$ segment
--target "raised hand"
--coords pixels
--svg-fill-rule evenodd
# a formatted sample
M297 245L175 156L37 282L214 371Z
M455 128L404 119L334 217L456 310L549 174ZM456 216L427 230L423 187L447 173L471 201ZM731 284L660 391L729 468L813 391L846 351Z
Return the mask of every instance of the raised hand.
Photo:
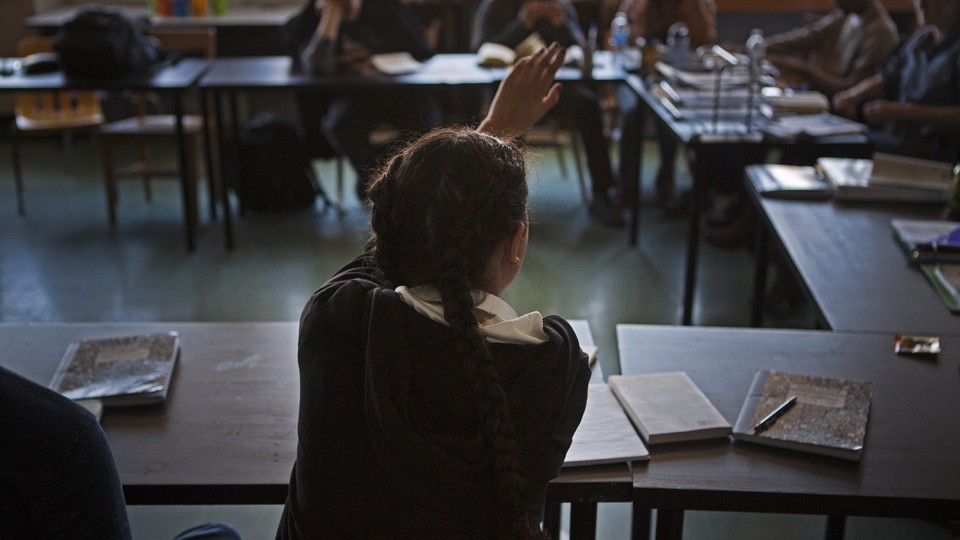
M500 85L486 117L481 123L478 129L496 136L508 138L520 136L559 102L560 84L554 82L555 75L564 62L565 50L555 43L548 47L517 62Z

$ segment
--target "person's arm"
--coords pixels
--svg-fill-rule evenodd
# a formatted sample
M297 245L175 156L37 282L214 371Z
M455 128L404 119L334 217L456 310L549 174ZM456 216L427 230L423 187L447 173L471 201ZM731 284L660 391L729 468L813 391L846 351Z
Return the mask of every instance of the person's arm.
M960 128L960 106L935 106L884 100L876 100L868 103L864 106L864 114L867 121L872 125L891 124L910 124L930 126L936 128Z
M867 79L848 89L835 94L832 101L833 108L836 113L849 118L856 118L858 110L861 104L883 97L885 82L882 74L878 74Z
M647 21L649 5L650 0L622 0L618 10L626 13L630 27L630 42L634 44L639 37L650 38L647 34Z
M336 72L336 53L340 27L345 15L344 6L339 2L326 1L317 3L321 13L320 21L311 39L301 54L301 65L305 68L309 68L316 74L329 75Z
M556 73L563 63L565 51L555 43L531 56L520 60L501 83L486 116L477 129L482 132L503 138L513 138L521 135L559 101L560 84L553 81Z
M832 31L835 27L843 24L845 15L841 10L837 9L808 24L794 30L770 36L765 39L765 44L768 52L802 52L810 49L820 44L825 33Z

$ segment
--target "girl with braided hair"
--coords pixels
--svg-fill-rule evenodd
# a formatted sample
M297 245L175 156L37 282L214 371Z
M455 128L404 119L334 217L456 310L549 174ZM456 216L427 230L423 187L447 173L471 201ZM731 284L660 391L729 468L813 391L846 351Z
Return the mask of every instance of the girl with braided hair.
M372 236L366 252L341 270L310 298L301 319L299 347L301 382L298 453L277 538L378 538L544 538L539 525L548 481L557 475L585 406L589 367L570 326L562 319L533 312L520 316L498 296L516 277L526 252L529 228L525 166L521 151L508 139L520 134L560 99L553 77L563 60L563 51L554 45L518 64L500 87L488 114L478 129L448 128L430 132L393 157L370 186Z

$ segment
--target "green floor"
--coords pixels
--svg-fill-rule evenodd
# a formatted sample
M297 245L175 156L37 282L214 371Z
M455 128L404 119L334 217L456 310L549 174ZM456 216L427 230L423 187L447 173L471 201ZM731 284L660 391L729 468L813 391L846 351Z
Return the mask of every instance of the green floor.
M337 268L356 254L365 239L367 214L350 195L345 202L345 217L317 210L283 215L248 215L236 221L236 250L225 251L221 226L204 213L195 254L185 249L179 192L175 182L156 182L153 201L148 204L137 181L122 184L118 227L111 231L107 224L98 148L94 141L80 139L72 153L72 171L65 174L56 140L32 140L24 148L27 217L17 217L7 142L0 142L0 170L9 171L0 183L0 322L195 321L296 321L307 297ZM552 150L531 151L532 230L528 256L520 276L504 296L519 312L534 311L590 320L604 374L619 372L614 326L619 323L675 324L679 322L687 222L663 217L654 205L643 206L640 247L629 248L625 231L592 224L581 201L575 172L562 177ZM696 325L743 326L748 324L753 255L746 249L725 250L704 246L695 313ZM221 520L236 524L248 539L273 538L279 507L131 507L131 516L137 540L169 539L176 531L202 521ZM812 516L743 515L690 512L686 521L686 539L812 539L822 537L824 519ZM847 538L950 538L948 530L937 524L908 520L850 519ZM601 507L601 538L627 538L629 506L610 504ZM801 308L769 317L768 324L786 327L810 327L809 309ZM335 193L332 164L318 164L323 181L330 193ZM347 193L352 192L352 178L347 178Z

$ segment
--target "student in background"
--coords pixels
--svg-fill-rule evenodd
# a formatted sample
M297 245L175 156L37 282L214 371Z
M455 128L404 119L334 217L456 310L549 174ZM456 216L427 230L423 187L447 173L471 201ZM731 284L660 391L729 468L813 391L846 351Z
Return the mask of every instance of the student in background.
M451 128L432 131L392 157L370 188L372 235L365 253L340 270L308 302L301 317L298 358L301 378L298 451L277 540L305 538L538 538L547 484L558 472L584 409L590 369L568 322L534 312L519 316L499 296L520 270L526 252L529 228L525 166L521 150L507 139L520 135L559 100L559 88L552 79L563 61L563 52L555 45L519 62L505 80L479 129Z
M514 48L533 32L537 32L545 43L556 42L563 46L578 44L578 36L582 34L575 9L569 0L483 0L477 9L474 45L491 42ZM568 84L561 96L561 109L572 117L583 140L592 183L592 200L589 214L597 221L608 226L622 226L624 221L620 211L611 203L609 190L615 186L607 140L604 134L598 94L584 84Z
M792 31L767 37L765 41L767 52L767 60L788 74L795 74L812 89L830 96L871 76L886 62L896 49L900 41L896 26L886 9L879 0L835 0L836 9L810 23Z
M128 540L131 535L121 484L109 445L96 417L72 400L0 367L0 500L0 539L83 540ZM175 540L239 540L240 536L231 526L212 522L179 534Z
M669 28L676 23L682 23L687 26L692 47L696 48L716 42L716 6L713 0L623 0L618 10L626 13L631 27L631 44L641 37L648 43L655 41L666 43ZM641 128L636 117L637 98L632 91L625 89L617 95L623 113L621 130L619 171L621 179L628 179L637 166L638 155L641 150ZM678 146L669 129L657 122L656 126L660 153L660 163L656 179L656 193L659 203L670 203L675 193L675 165ZM622 186L621 190L626 197L633 186ZM680 203L673 201L672 205L678 213Z
M309 0L292 23L288 47L303 69L321 75L331 75L343 70L370 68L365 63L371 54L406 51L419 60L425 60L435 53L427 42L424 29L410 7L398 0ZM323 134L336 153L348 157L357 175L356 196L366 201L366 189L375 170L389 154L390 147L370 143L370 134L378 124L385 123L407 135L422 133L441 124L442 114L437 101L421 92L381 91L338 93L323 110L324 98L320 92L301 93L300 103L308 140L313 149L317 146L316 126L321 126Z
M944 161L957 161L960 157L960 3L956 0L913 0L917 19L928 23L915 32L879 73L834 96L833 103L836 112L852 118L862 118L874 128L869 134L876 150Z

